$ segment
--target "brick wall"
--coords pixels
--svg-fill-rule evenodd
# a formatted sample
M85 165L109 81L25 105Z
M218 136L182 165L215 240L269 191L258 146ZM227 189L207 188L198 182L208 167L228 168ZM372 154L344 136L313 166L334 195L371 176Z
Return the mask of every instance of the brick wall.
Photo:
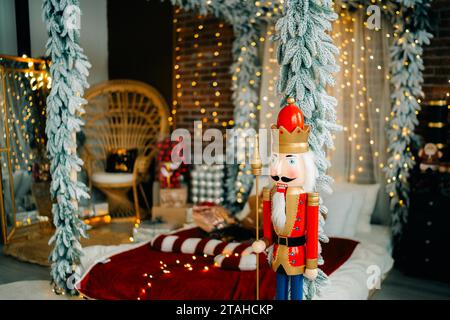
M175 127L193 130L193 121L203 121L203 129L212 128L225 129L232 126L233 108L231 97L231 77L229 70L232 63L231 49L234 36L231 26L211 16L200 16L193 12L187 12L176 8L174 15L174 44L175 50L174 73L174 83L172 107L173 121Z
M430 46L426 46L424 52L424 62L425 66L424 75L424 89L426 96L426 100L437 99L444 99L449 91L450 92L449 82L450 78L450 0L434 0L431 4L431 20L435 25L434 34L434 38L431 42Z

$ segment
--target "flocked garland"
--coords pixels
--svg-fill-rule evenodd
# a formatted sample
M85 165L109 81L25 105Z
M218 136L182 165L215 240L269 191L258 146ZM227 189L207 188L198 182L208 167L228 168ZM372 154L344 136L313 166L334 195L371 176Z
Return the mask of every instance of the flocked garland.
M430 27L428 13L431 0L396 0L394 1L383 1L379 4L385 8L394 27L394 40L390 49L390 74L392 110L390 120L387 127L388 150L389 156L384 170L386 177L386 191L389 195L392 221L391 222L393 234L397 236L401 233L403 224L406 222L409 204L409 171L416 164L410 147L417 147L418 137L415 133L415 127L418 123L416 112L420 110L419 100L424 95L422 89L423 79L422 72L424 68L422 57L424 46L429 44L432 36L428 31ZM344 2L351 8L360 8L367 7L373 4L370 0L345 0Z
M426 31L429 30L428 10L431 0L397 0L399 6L397 10L398 14L393 15L392 20L396 36L391 49L390 77L393 90L391 97L392 101L392 111L387 132L387 137L389 141L388 152L390 153L385 170L387 181L386 189L390 197L390 205L392 212L392 224L394 236L400 234L403 225L407 217L409 202L409 172L415 163L411 148L417 144L418 138L414 131L418 122L416 113L420 110L419 99L423 97L422 85L423 81L422 72L424 68L422 57L424 45L429 45L432 35Z
M311 132L309 138L309 144L316 157L316 164L320 173L315 186L320 191L331 192L330 184L333 180L325 173L330 164L326 157L324 146L331 148L333 144L332 133L340 128L336 124L336 99L327 94L326 89L327 85L334 85L333 73L337 72L339 69L334 58L339 52L330 35L332 23L337 17L332 8L332 0L287 0L285 3L284 14L276 24L277 34L275 38L279 41L277 56L280 67L280 80L278 84L278 90L283 96L282 106L288 97L293 97L305 116L305 122L311 126ZM304 295L307 300L320 293L320 289L327 283L327 276L320 268L318 276L314 282L305 278L304 287ZM325 222L322 214L327 214L327 209L322 205L320 206L319 237L320 242L329 242L323 228ZM320 255L319 265L323 264L323 260ZM319 255L321 250L319 245Z
M72 294L76 292L73 286L76 276L76 270L79 263L81 254L80 236L85 236L85 227L79 216L77 203L82 198L88 198L86 185L76 181L76 173L80 170L83 163L76 153L76 147L75 132L79 132L82 122L79 118L79 114L85 101L82 97L85 89L88 85L86 79L90 65L82 49L78 44L79 30L75 27L80 14L78 0L45 0L43 4L43 18L46 24L49 39L46 45L48 55L51 59L50 73L53 80L53 84L47 100L47 119L46 132L48 139L47 148L51 164L50 168L52 177L51 190L53 198L57 200L52 209L54 224L57 230L49 242L55 245L49 258L52 264L51 274L55 289Z

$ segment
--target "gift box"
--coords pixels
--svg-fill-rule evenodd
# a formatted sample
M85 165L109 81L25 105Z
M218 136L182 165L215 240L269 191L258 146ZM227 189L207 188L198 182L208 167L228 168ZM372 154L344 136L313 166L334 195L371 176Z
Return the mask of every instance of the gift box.
M175 225L178 227L184 225L186 221L186 217L189 207L187 206L182 207L178 208L171 208L158 206L154 206L152 209L152 218L155 219L161 219L163 222Z
M167 138L162 141L158 143L157 148L159 151L157 157L158 166L157 167L157 176L161 189L170 188L180 188L187 170L186 160L183 155L178 154L174 153L174 147L178 145L182 141L173 141L169 138Z
M160 189L160 205L161 207L170 208L181 208L186 206L187 200L187 189L186 187L182 187L180 188L164 189Z

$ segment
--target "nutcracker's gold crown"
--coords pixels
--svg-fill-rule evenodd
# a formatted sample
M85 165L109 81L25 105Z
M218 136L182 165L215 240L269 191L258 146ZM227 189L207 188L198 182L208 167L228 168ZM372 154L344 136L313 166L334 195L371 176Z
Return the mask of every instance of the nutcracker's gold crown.
M302 111L295 104L295 98L288 98L287 101L288 104L281 109L277 118L277 124L272 126L272 151L279 153L303 153L309 151L308 140L310 127L304 124L304 119Z
M308 125L304 125L304 129L297 127L291 132L290 132L282 126L278 127L276 125L272 125L271 129L272 135L272 152L281 153L303 153L309 151L308 139L310 131L310 127Z

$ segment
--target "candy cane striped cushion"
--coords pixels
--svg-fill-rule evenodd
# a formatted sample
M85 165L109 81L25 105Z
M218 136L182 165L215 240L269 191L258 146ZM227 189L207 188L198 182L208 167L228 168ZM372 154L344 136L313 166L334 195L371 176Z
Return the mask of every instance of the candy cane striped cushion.
M230 243L214 239L202 238L194 238L181 236L174 234L170 234L168 235L157 235L151 242L151 246L155 249L164 252L179 252L187 254L207 255L214 256L215 266L225 269L240 270L255 270L256 266L256 257L251 246L251 244L234 242Z

